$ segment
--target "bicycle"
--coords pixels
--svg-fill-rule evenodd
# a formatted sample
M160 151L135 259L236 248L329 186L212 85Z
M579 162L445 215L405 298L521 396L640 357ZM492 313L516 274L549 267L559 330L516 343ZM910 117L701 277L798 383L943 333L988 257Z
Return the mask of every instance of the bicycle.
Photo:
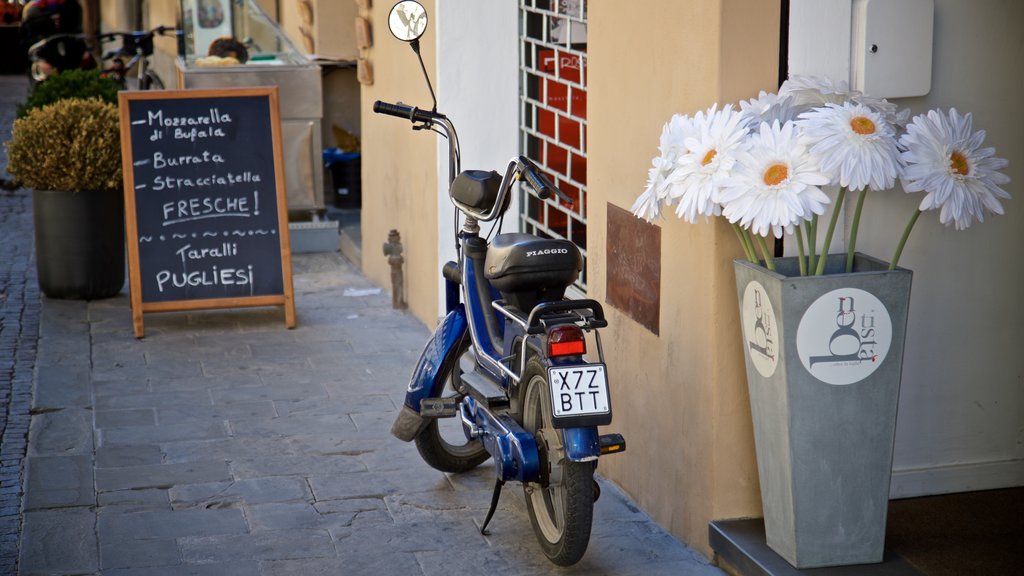
M164 83L150 67L149 58L154 54L154 39L156 35L182 37L183 31L171 27L159 26L148 31L114 32L100 34L97 39L102 43L121 39L121 47L104 55L102 60L111 62L110 66L104 69L105 73L129 90L165 89ZM129 75L133 67L137 69L135 75Z

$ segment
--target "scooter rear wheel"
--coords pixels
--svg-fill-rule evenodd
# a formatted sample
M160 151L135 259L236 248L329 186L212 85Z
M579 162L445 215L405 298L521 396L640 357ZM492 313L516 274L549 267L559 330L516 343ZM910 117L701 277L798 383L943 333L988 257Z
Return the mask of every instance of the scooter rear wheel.
M541 454L542 477L540 482L524 484L524 492L532 527L546 556L556 565L569 566L579 561L588 547L592 522L594 497L593 482L594 463L569 461L566 457L561 432L553 427L551 400L546 371L538 361L530 360L524 379L523 428L537 438Z
M424 461L432 467L440 471L454 473L464 472L475 468L490 457L479 440L468 440L462 429L461 421L457 417L434 419L415 439L416 447ZM446 360L441 372L442 378L441 389L431 396L441 398L454 396L461 399L464 395L460 390L460 376L459 359L469 348L469 338L464 338L462 342Z

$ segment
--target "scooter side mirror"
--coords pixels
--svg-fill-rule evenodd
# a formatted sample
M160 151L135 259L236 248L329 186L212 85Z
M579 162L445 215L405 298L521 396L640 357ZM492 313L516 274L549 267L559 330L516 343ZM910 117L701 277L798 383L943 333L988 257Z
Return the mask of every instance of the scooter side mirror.
M402 0L394 5L390 12L388 20L390 31L397 39L406 42L416 42L426 31L428 20L425 8L418 2L414 0Z

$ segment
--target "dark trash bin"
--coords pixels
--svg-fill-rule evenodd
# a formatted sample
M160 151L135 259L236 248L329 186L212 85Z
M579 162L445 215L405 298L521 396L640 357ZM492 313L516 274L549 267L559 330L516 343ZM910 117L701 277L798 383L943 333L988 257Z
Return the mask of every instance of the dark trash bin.
M334 188L333 202L336 208L359 208L361 204L361 154L357 152L343 152L337 148L328 148L323 151L323 158L325 166L330 169Z

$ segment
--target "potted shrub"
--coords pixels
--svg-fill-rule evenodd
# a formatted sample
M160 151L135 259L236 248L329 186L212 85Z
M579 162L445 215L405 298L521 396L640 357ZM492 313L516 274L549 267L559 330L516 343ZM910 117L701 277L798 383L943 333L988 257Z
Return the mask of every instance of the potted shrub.
M118 93L121 88L118 82L106 76L98 69L85 70L74 69L62 72L48 78L43 82L33 87L26 101L17 107L16 117L21 118L33 110L66 99L86 99L97 98L105 102L117 105Z
M63 99L47 106L31 110L22 118L15 120L11 139L7 144L8 170L21 185L32 189L38 277L41 290L50 298L96 299L115 296L124 285L124 210L118 110L115 105L98 100Z
M937 211L941 223L963 230L989 213L1001 214L1006 161L982 145L986 133L972 130L971 114L934 110L911 119L886 100L868 96L824 79L797 76L786 81L777 94L765 94L740 104L673 117L664 129L646 190L637 198L632 212L650 220L669 207L689 223L722 215L733 225L747 258L734 262L767 545L797 568L882 562L896 418L912 272L897 266L906 239L923 211ZM927 192L910 219L889 263L854 251L865 196L894 187L899 180L905 192ZM856 193L846 254L829 254L829 246L846 193ZM789 234L798 255L774 259L774 240ZM821 189L838 186L834 200ZM822 220L824 235L818 234L818 217L832 213Z

